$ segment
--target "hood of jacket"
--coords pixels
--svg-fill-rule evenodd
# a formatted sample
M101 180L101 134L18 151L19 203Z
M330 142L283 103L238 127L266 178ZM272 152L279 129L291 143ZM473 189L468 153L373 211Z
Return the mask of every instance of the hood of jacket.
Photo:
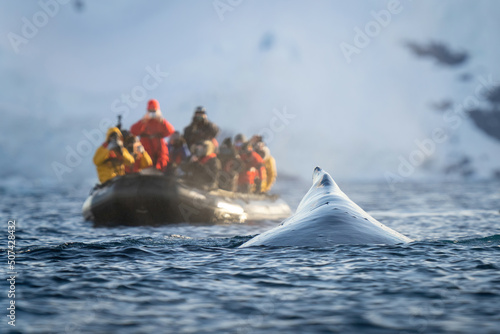
M111 127L113 128L109 128L106 135L106 141L109 141L109 137L114 133L117 133L119 138L123 140L123 137L121 131L116 127Z

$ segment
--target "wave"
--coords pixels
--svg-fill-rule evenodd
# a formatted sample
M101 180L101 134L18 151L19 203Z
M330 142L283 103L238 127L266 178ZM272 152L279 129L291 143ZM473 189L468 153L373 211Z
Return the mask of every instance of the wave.
M19 254L29 255L34 254L40 255L46 253L56 254L61 252L78 250L99 251L118 249L123 252L131 252L135 249L148 252L148 248L152 248L168 246L167 250L173 247L202 248L235 248L248 240L252 236L238 236L226 238L193 238L180 235L174 234L168 236L152 238L153 237L147 237L116 239L108 241L88 242L68 242L56 245L45 246L31 245L32 246L17 247ZM3 248L0 251L5 252L8 250Z
M95 251L103 256L115 256L132 257L141 253L147 254L154 253L168 253L179 250L190 251L215 251L223 249L234 249L253 237L254 236L238 236L223 238L218 237L206 238L193 238L175 234L167 236L151 238L151 237L127 238L93 242L68 242L56 245L44 246L33 245L20 247L17 247L17 254L26 257L47 255L56 257L67 258L85 251L91 252ZM312 248L311 251L330 251L333 249L339 250L344 249L373 249L412 248L424 245L429 246L459 245L474 246L500 246L500 235L496 234L491 236L481 237L466 237L455 240L425 240L417 241L404 245L333 245L329 247L319 248ZM309 249L311 247L285 247L288 248L305 248ZM1 248L0 252L7 252L7 248ZM263 247L271 249L283 247Z
M442 242L449 243L457 244L470 245L482 245L480 246L496 245L500 246L500 235L497 234L485 237L466 237L460 238L456 240L442 240Z

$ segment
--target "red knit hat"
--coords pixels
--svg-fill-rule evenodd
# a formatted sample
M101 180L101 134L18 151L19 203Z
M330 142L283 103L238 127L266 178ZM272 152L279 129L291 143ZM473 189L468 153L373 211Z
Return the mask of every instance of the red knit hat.
M160 109L160 107L159 103L156 99L152 99L148 101L148 105L147 110L150 111L156 111Z

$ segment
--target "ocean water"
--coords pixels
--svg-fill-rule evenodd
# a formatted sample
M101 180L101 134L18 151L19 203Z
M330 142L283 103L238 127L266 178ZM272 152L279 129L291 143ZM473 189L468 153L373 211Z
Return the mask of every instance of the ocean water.
M294 247L279 248L265 247L237 249L244 241L280 223L269 221L227 225L180 225L159 227L95 228L81 217L81 206L89 190L88 185L69 187L5 182L0 185L2 230L2 279L0 285L0 332L43 333L500 333L500 184L491 182L461 183L423 183L401 184L393 192L383 183L339 183L344 192L379 221L415 240L409 244L392 246L374 245L337 245L322 249ZM16 327L8 326L7 225L9 219L16 219ZM309 186L305 181L282 179L276 189L294 209Z

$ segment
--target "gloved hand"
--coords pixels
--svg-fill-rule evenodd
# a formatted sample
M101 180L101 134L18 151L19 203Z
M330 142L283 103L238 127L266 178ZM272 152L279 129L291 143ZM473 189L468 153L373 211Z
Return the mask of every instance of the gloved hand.
M107 150L115 150L118 146L116 142L117 141L110 141L108 144L107 148L109 149Z
M136 142L135 144L134 142L134 152L138 153L142 153L141 154L144 152L144 148L142 144L140 142Z
M112 140L108 143L108 147L107 147L109 150L113 150L119 152L121 152L123 148L123 141L119 139L114 139L116 140Z

